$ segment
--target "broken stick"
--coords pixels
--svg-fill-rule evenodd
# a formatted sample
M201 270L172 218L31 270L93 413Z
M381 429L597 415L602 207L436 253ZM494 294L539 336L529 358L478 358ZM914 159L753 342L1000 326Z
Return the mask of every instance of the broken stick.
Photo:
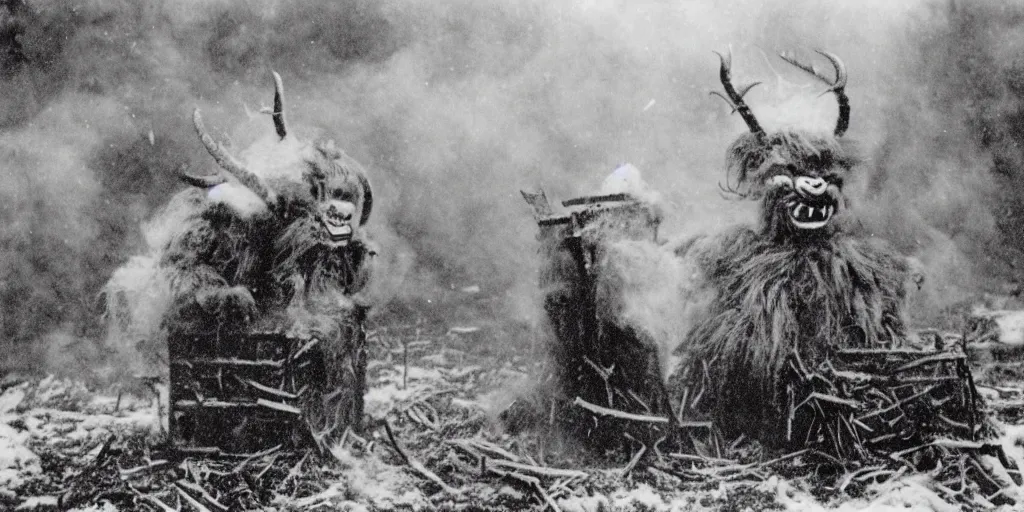
M588 402L577 396L573 404L597 414L632 421L655 423L669 423L668 417L644 415L625 412L596 405Z
M388 421L385 418L382 422L389 440L396 451L405 463L412 469L428 480L435 483L446 492L452 494L460 494L460 490L450 486L446 483L437 475L424 466L422 463L408 455L398 442Z

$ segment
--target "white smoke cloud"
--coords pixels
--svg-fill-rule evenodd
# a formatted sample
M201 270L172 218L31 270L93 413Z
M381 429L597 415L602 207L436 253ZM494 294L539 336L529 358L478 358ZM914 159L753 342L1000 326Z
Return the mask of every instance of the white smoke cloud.
M211 132L237 150L272 130L268 117L254 113L271 101L271 68L284 76L290 123L317 125L334 133L340 147L369 168L378 201L372 224L394 277L389 287L400 302L442 298L447 291L474 284L495 298L495 314L514 320L535 320L535 226L517 190L542 185L554 201L596 191L606 175L622 163L633 163L668 205L662 233L679 236L752 219L752 204L724 201L718 194L726 146L745 129L741 120L708 91L719 89L716 51L732 49L735 82L762 81L747 100L768 129L794 125L828 131L836 116L834 97L819 95L826 87L774 56L787 49L810 59L813 48L828 49L846 60L853 113L848 137L858 140L868 162L850 188L870 230L918 243L900 245L937 271L932 284L950 278L958 289L969 288L971 271L946 272L959 258L932 254L956 254L978 234L991 234L991 212L975 200L988 190L984 157L962 139L970 180L953 161L938 162L928 180L898 180L900 193L871 191L870 181L894 171L877 166L899 164L890 145L909 148L917 161L927 158L936 131L951 129L947 113L929 101L932 77L919 75L923 46L947 22L945 1L884 2L591 0L480 2L476 0L291 2L281 0L196 2L28 1L17 13L0 15L0 34L18 33L7 48L12 59L1 77L9 91L24 91L0 100L0 147L6 156L0 183L5 200L0 260L13 263L0 270L4 343L32 344L45 333L89 323L92 297L118 265L148 249L139 226L179 186L172 175L182 165L194 172L212 165L189 126L191 108L201 106ZM957 235L938 218L968 219ZM937 291L919 307L935 309L943 299Z

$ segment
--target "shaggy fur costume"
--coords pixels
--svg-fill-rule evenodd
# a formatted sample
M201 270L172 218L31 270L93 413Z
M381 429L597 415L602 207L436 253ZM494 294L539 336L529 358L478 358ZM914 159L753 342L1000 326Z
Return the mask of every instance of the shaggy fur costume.
M679 415L687 419L711 419L722 433L729 437L745 434L775 445L785 439L784 374L788 358L796 354L811 367L826 360L837 348L893 346L905 339L907 332L904 310L908 263L881 242L851 235L840 186L855 161L835 138L810 136L799 132L780 132L758 142L752 133L742 137L728 150L729 170L746 187L741 194L761 199L760 225L755 229L743 226L714 237L696 238L676 247L676 253L699 268L706 288L714 295L708 310L691 329L675 353L682 360L669 377L669 390ZM836 212L825 227L810 230L798 229L793 221L794 206L802 200L792 184L799 176L824 180L828 190L813 199L817 208L832 207Z
M166 323L170 329L184 333L243 329L258 325L279 329L289 310L299 307L319 309L333 307L352 308L340 301L342 297L352 297L364 287L369 279L374 252L356 228L347 245L339 246L331 243L321 220L321 197L328 195L353 202L359 211L364 209L367 185L364 172L355 162L319 142L298 155L298 159L281 159L295 169L278 169L277 178L267 180L268 186L279 194L275 205L247 204L248 191L231 182L220 184L204 192L195 189L182 192L193 210L176 236L171 239L162 256L162 265L169 270L174 301Z

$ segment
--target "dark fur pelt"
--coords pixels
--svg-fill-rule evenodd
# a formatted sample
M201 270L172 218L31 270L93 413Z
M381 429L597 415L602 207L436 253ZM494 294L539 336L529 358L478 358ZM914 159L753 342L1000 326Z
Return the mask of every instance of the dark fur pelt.
M188 201L195 210L163 252L161 264L169 272L174 302L164 324L174 332L208 332L212 329L239 329L258 325L280 329L287 308L296 302L312 305L327 302L316 298L351 296L364 288L369 277L371 258L375 253L364 240L357 238L343 248L321 244L321 229L312 209L297 202L291 206L292 215L282 216L266 210L244 212L228 203L209 200L200 190L187 190Z
M303 293L321 294L327 292L338 292L349 295L359 291L365 286L368 277L364 263L373 253L362 240L356 239L345 248L334 248L320 244L317 235L323 230L312 216L305 216L281 229L281 235L274 241L275 261L270 273L276 283L283 283L293 276L300 277L305 286Z
M687 335L687 341L676 350L682 361L670 377L671 394L683 417L711 419L726 436L752 433L773 444L781 440L784 415L781 401L782 377L787 358L796 353L809 364L821 363L837 348L864 347L886 347L901 343L907 333L903 309L908 268L905 261L878 241L853 237L840 233L809 239L777 239L768 225L760 231L741 227L710 241L694 244L679 250L698 260L715 295L709 310Z

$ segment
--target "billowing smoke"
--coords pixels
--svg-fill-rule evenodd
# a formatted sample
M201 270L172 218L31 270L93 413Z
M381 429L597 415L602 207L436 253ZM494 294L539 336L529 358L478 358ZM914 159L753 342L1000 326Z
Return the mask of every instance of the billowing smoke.
M554 200L592 192L618 163L632 162L669 205L664 234L710 230L751 216L750 205L722 200L717 193L725 147L744 127L710 91L718 89L716 51L732 46L736 82L764 81L747 99L768 128L792 124L828 130L837 111L821 84L773 57L776 51L825 48L842 56L849 67L853 120L848 136L859 140L868 162L853 188L868 228L889 237L936 272L921 311L933 311L974 290L977 275L1002 278L1010 263L967 264L986 247L1016 250L1021 242L1010 219L1021 217L1020 122L1021 67L1014 52L1024 41L1016 34L1023 10L989 2L952 5L942 2L642 1L628 0L482 2L473 0L191 1L9 0L0 4L0 179L0 351L19 354L10 364L38 365L71 342L99 360L110 350L85 340L98 339L97 293L118 266L149 249L140 226L180 186L173 174L181 167L197 172L213 164L195 139L188 116L199 105L213 134L239 149L273 128L259 108L270 103L272 68L284 76L290 122L327 127L346 151L369 168L379 201L371 225L387 256L393 298L380 314L433 307L465 286L478 285L497 317L528 322L535 317L535 228L517 190L542 185Z
M1018 4L992 1L972 2L949 1L915 13L916 22L907 30L904 50L890 56L896 70L889 82L893 92L883 108L890 113L881 119L879 135L871 150L873 172L869 180L861 182L866 203L865 221L906 253L919 257L933 280L915 306L918 321L939 324L957 320L955 306L971 299L977 292L1020 295L1020 270L1024 253L1024 206L1024 144L1024 39L1020 32L1024 19L1024 7Z

